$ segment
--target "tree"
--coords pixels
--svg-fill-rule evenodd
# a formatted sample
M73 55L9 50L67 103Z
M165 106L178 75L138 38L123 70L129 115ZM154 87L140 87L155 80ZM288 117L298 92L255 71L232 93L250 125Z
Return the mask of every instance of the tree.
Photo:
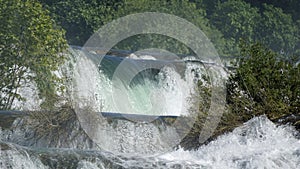
M238 45L241 39L249 43L253 43L260 42L273 50L277 52L285 53L287 55L291 55L296 52L296 47L299 43L299 32L296 25L293 21L291 15L285 13L279 8L277 8L271 5L263 4L261 8L257 8L252 6L248 3L244 1L240 0L228 0L230 1L219 2L215 8L215 10L212 14L208 16L211 24L217 27L223 34L226 40L226 45L230 50L230 54L235 56L239 54L239 50Z
M51 11L51 16L62 28L66 30L66 37L69 44L74 45L78 45L82 46L94 32L98 30L101 26L110 21L115 13L115 11L122 2L117 0L100 0L55 0L56 1L48 0L39 0L45 7Z
M226 40L228 48L231 48L230 54L235 56L239 54L239 50L238 45L241 38L248 42L255 42L255 29L258 20L260 16L257 8L253 8L247 3L241 0L235 1L237 0L230 0L222 3L218 3L215 11L210 17L210 22L218 28L223 34Z
M198 10L199 9L205 9L208 16L209 19L209 15L210 17L216 10L218 3L220 3L220 0L190 0L190 2L194 2L196 5Z
M115 1L84 0L74 0L76 1L67 0L63 1L59 0L52 1L46 0L38 0L45 5L44 6L50 10L52 14L52 18L54 18L58 24L62 26L66 31L68 43L74 45L83 45L93 33L97 31L103 25L113 20L126 15L141 12L162 12L176 15L186 19L202 29L206 34L214 43L220 51L223 46L222 35L219 31L209 25L208 21L205 17L205 9L196 9L196 4L188 1L188 0L155 1L145 0L140 1L138 0L120 1L114 0ZM175 43L176 40L169 38L168 40L164 37L157 35L139 35L124 41L115 47L121 49L136 50L143 49L145 46L150 47L161 47L171 51L178 48L178 50L174 53L184 53L189 51L184 45L177 42ZM167 46L161 46L162 43L157 43L165 40L170 44Z
M56 95L56 87L55 83L59 81L58 77L51 72L54 71L64 62L65 58L62 52L66 49L67 45L64 36L64 31L55 28L55 24L48 14L48 11L42 10L42 5L34 0L9 0L0 0L0 18L1 22L0 29L0 77L1 81L0 86L0 109L10 109L14 100L17 99L24 99L18 93L18 89L30 81L35 81L39 90L40 97L48 104L53 103Z
M158 12L170 14L183 18L194 24L195 26L199 27L214 44L220 53L223 51L223 41L222 34L216 29L210 25L208 20L205 18L206 14L205 9L197 9L196 4L187 0L178 0L162 1L140 0L142 1L134 0L128 0L123 3L117 10L116 18L136 13L149 12ZM137 35L127 39L117 45L117 48L121 49L138 50L148 48L162 48L169 51L174 53L189 54L193 53L185 45L172 38L160 35L149 34L147 35Z
M298 0L271 0L273 1L267 0L247 0L245 1L251 4L251 5L256 6L261 9L263 10L264 6L264 4L272 5L278 8L281 8L284 12L285 13L290 14L292 15L294 20L296 20L300 19L300 14L299 10L300 6L300 1Z
M283 53L286 55L291 55L295 53L296 51L296 46L299 41L298 30L297 26L292 19L291 15L284 13L281 8L277 8L271 5L263 4L263 10L260 18L257 23L256 30L255 29L257 39L267 46L273 50L277 52Z

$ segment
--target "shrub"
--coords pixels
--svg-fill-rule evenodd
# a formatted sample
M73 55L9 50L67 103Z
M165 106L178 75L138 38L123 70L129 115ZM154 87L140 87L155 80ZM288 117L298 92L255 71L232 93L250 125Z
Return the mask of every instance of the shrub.
M295 64L294 60L287 60L271 50L266 48L259 44L249 45L243 44L241 48L241 57L238 63L238 68L235 73L231 75L227 87L227 101L232 113L240 118L241 122L243 122L253 117L265 114L270 120L277 121L285 117L294 115L299 116L300 114L300 81L299 76L300 70L300 66Z

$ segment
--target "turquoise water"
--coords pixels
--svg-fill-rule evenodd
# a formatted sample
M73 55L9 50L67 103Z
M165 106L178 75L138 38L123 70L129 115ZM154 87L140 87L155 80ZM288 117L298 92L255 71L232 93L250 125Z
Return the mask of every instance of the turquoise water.
M202 74L207 74L205 67L201 64L192 62L188 63L184 60L170 61L135 58L136 59L110 56L105 56L99 61L92 61L98 59L89 59L98 55L84 54L87 57L81 57L76 66L76 71L75 76L76 86L75 86L78 96L88 100L94 99L98 111L137 114L162 115L187 115L192 101L192 95L195 94L195 87ZM72 51L77 55L85 53L81 51L76 50Z

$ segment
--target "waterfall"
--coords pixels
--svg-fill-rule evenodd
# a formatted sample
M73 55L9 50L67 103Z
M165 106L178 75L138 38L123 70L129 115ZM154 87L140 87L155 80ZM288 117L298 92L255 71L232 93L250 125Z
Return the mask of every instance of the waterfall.
M159 115L187 115L192 97L191 96L196 93L194 90L199 79L200 73L204 74L206 73L203 65L196 63L186 63L182 60L175 63L158 60L148 55L144 55L140 57L131 55L127 58L123 58L112 56L105 56L98 64L93 62L93 57L98 57L96 56L77 49L73 49L72 53L77 56L78 60L77 60L75 73L76 97L89 102L95 103L92 107L97 111L136 114ZM129 69L133 67L137 67L142 69L150 65L155 68L142 70L128 82L122 78L133 72L120 71L118 69L125 61ZM119 97L117 95L122 92Z
M69 61L61 70L61 75L67 75L70 80L67 85L71 100L79 107L76 112L86 117L87 123L80 121L69 122L66 128L67 133L63 134L53 132L37 137L34 127L27 126L35 121L28 116L24 117L17 116L10 127L0 129L0 168L6 169L10 168L17 169L26 168L74 168L81 169L92 168L99 169L130 168L160 168L164 169L175 168L222 168L226 169L263 168L298 168L300 164L300 149L299 134L290 126L277 126L264 116L254 118L229 133L223 134L207 145L203 145L196 150L185 150L177 145L183 137L176 129L178 117L188 118L193 108L193 97L198 94L196 89L199 80L203 86L220 85L227 78L227 74L223 67L210 63L204 63L191 56L176 60L160 60L150 54L140 55L130 54L126 57L106 56L99 62L97 53L84 51L79 48L72 47ZM132 68L141 68L128 82L126 78L130 71L137 72ZM122 64L129 66L129 70L119 69ZM131 106L119 106L123 101ZM117 94L126 94L126 98ZM105 112L106 116L100 113Z

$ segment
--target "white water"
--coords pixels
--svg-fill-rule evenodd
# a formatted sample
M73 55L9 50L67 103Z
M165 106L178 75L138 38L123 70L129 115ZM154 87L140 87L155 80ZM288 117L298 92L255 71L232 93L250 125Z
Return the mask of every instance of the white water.
M159 73L156 76L156 81L145 78L139 83L129 86L129 84L120 84L121 86L114 86L114 83L103 70L97 68L97 64L93 63L92 59L88 59L90 56L76 49L72 51L77 57L77 61L75 67L75 73L74 77L75 81L75 95L74 100L79 101L81 106L85 104L82 102L89 102L96 111L113 112L117 112L135 114L162 115L187 115L190 108L192 95L195 94L194 88L195 88L197 80L207 73L203 65L195 63L187 63L182 76L176 71L174 67L167 65L161 68ZM155 58L147 55L136 57L133 53L129 58L135 58L131 61L137 60L155 60ZM129 101L128 105L123 110L119 103L126 105L126 102L122 102L122 97L127 97ZM112 93L120 90L122 94L118 97ZM122 77L115 77L118 79L122 80ZM134 64L140 64L138 62Z
M0 149L0 168L3 169L45 169L49 167L44 166L40 160L35 158L30 157L26 152L23 152L23 154L20 152L16 150L11 150L1 151Z
M295 137L295 132L290 126L280 126L278 127L266 118L267 117L261 117L252 119L243 126L236 129L232 132L224 135L220 137L206 146L202 146L196 151L183 151L182 149L160 156L166 160L187 163L189 162L217 169L222 168L234 169L235 168L262 168L273 169L277 168L280 169L287 168L291 169L300 167L300 140Z
M214 141L193 151L185 151L182 149L175 150L161 155L152 157L134 156L133 154L119 155L96 151L85 152L85 150L73 150L76 155L80 159L77 168L85 169L90 168L100 169L107 168L115 168L110 166L115 164L124 168L161 168L165 169L174 168L193 168L197 169L201 168L224 169L284 169L297 169L300 165L300 140L296 138L296 132L290 126L277 126L267 119L265 116L254 118L242 126L237 128L232 132L219 137ZM36 168L48 168L40 160L36 153L28 153L27 150L13 144L11 144L12 150L4 150L0 151L0 168L11 168L16 169L23 168L27 169ZM59 154L67 154L72 155L72 150L62 150ZM89 158L80 160L81 154L89 153ZM109 165L105 159L113 160ZM50 155L52 150L48 150ZM57 161L62 160L58 157Z

